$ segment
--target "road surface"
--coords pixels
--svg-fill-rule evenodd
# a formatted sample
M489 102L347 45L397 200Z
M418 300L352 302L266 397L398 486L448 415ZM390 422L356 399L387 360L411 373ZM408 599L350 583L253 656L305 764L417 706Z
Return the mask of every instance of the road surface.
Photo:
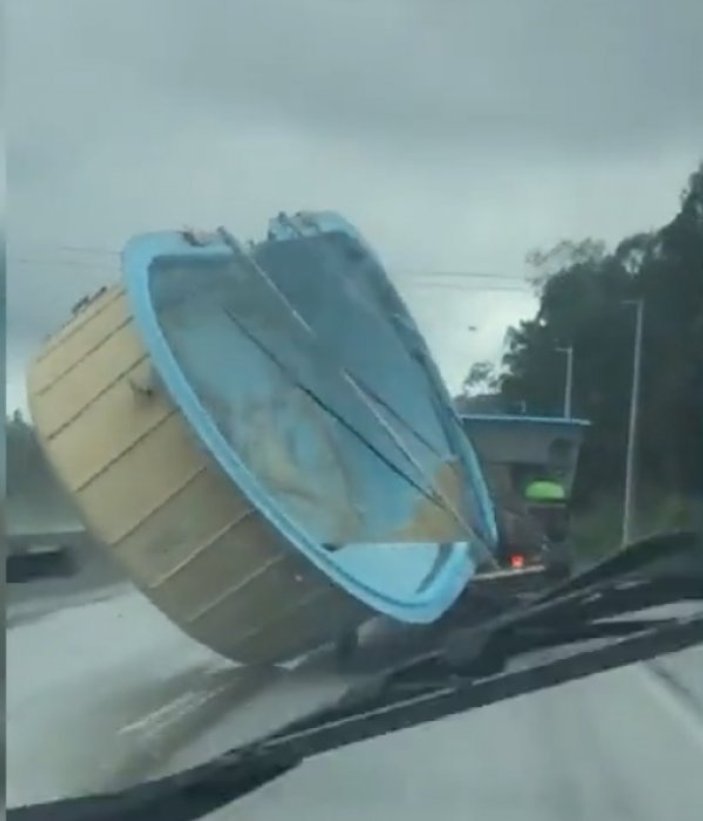
M381 819L404 821L475 818L484 821L663 821L698 821L703 800L703 646L650 664L633 666L324 755L244 799L207 816L212 821L241 818L249 821ZM100 591L53 598L27 596L11 605L7 650L7 803L11 806L73 794L114 788L197 763L337 696L355 674L339 675L323 662L288 672L250 671L238 668L183 637L145 599L125 585L117 585Z

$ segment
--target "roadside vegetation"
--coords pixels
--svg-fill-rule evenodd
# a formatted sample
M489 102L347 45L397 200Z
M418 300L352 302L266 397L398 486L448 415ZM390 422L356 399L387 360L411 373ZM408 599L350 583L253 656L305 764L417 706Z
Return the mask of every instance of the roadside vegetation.
M501 368L496 371L487 363L475 363L466 379L469 392L484 389L474 406L491 401L502 409L533 414L558 415L562 414L565 378L564 347L574 347L573 415L592 421L583 449L575 489L574 539L584 552L614 548L620 540L627 435L632 379L635 314L632 301L644 301L641 386L636 460L637 496L636 526L639 534L685 525L703 526L703 163L689 179L681 195L678 209L666 226L626 237L612 250L596 239L564 240L548 251L533 251L528 257L534 272L534 284L541 296L537 315L509 330L507 350ZM459 398L458 405L467 407L467 399Z

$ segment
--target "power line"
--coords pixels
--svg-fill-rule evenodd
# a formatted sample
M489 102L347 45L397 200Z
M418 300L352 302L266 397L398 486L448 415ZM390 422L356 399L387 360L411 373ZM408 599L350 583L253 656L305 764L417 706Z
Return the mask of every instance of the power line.
M529 293L529 288L525 287L505 287L486 285L477 285L473 286L461 285L455 285L448 283L414 282L407 283L408 287L424 288L440 290L448 290L458 292L462 292L473 293L490 291L497 292Z
M414 279L429 277L493 279L523 282L530 282L526 277L514 274L494 273L483 271L459 270L416 270L402 269L392 269L394 273ZM85 254L94 254L115 257L121 256L121 252L115 249L90 246L70 245L58 245L54 246L47 244L32 244L31 249L39 248L54 249L70 253Z
M444 271L413 271L409 269L394 269L393 273L401 275L400 280L415 287L433 288L461 291L484 290L523 292L531 287L532 283L526 277L512 274L492 273L481 271L452 270ZM115 264L121 255L118 250L88 246L68 245L60 245L54 246L44 245L43 248L51 248L71 254L80 254L105 257L104 260L74 259L53 256L44 258L8 255L8 263L35 266L60 266L78 268L94 268L105 265L107 258L111 258L109 264ZM437 280L442 278L458 280L475 280L518 283L523 287L493 287L476 289ZM33 248L40 247L34 244Z
M523 282L529 285L529 281L526 277L512 274L508 274L468 271L410 271L402 269L395 269L397 273L405 275L411 278L440 277L470 279L485 279L515 281Z
M468 285L426 281L406 281L402 284L408 287L470 293L496 292L529 293L528 283L524 287L492 285ZM17 258L9 261L9 267L16 265L29 267L49 269L55 267L59 267L89 271L104 272L118 264L113 262L107 263L103 262L77 261L62 259L45 260L26 258Z
M48 268L56 266L63 266L75 268L103 269L108 265L115 265L120 264L115 261L108 262L104 261L98 261L92 262L88 260L50 259L41 259L18 257L16 258L8 257L8 266L10 267L14 265L37 266Z
M54 245L47 243L31 243L25 247L31 251L38 250L45 250L46 252L59 251L66 251L70 253L89 254L96 254L112 256L120 256L121 252L117 250L108 248L102 248L91 246L63 245ZM13 243L9 243L11 248Z
M71 246L68 245L64 246L57 246L60 248L75 253L107 254L111 256L120 256L120 252L112 249L98 248L86 246Z

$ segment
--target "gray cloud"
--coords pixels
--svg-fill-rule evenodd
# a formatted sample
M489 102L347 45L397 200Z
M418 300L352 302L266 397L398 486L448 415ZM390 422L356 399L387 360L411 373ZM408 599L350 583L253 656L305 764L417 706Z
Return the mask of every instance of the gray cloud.
M67 250L67 245L116 251L130 234L155 228L227 223L239 236L261 235L267 217L281 209L336 208L358 223L394 271L462 269L522 273L524 252L567 236L597 235L613 241L625 233L658 225L674 211L679 190L703 151L703 67L700 54L703 13L699 0L597 0L581 4L550 0L237 0L124 0L120 4L102 0L14 0L9 5L9 352L16 401L22 363L40 338L58 324L82 292L118 275L115 255ZM399 284L425 330L448 378L455 385L473 358L496 355L504 324L533 308L528 295L419 290L399 277ZM479 322L482 332L467 337L466 325Z

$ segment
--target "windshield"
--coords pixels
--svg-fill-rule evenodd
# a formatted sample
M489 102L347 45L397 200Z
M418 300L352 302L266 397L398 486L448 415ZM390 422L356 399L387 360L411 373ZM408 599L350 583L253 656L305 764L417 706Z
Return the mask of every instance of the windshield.
M566 606L590 569L664 534L703 530L703 7L696 1L562 4L536 0L462 4L411 0L380 2L115 2L16 0L7 6L8 210L3 214L6 423L6 799L11 809L69 797L118 792L193 767L274 731L468 635L464 631L524 616L565 595L550 624L517 630L480 672L486 678L552 664L579 618ZM692 820L700 815L703 723L703 644L533 692L425 723L335 751L321 743L305 767L205 817L216 818L439 818ZM581 638L597 646L628 640L590 610ZM647 600L669 627L682 615L659 589ZM423 670L439 690L453 687L456 676L428 664ZM430 699L415 681L402 681L403 699ZM637 632L636 615L618 604L617 618Z

